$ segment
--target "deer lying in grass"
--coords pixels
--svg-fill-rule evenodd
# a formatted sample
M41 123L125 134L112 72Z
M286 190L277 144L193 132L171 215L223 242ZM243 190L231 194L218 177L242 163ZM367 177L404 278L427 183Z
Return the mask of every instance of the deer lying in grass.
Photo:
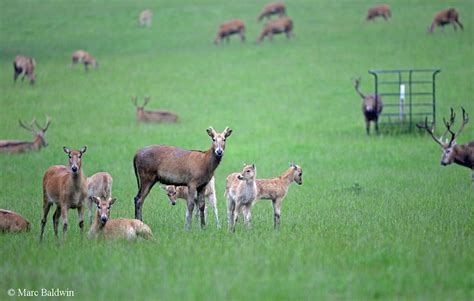
M78 50L73 53L72 58L72 63L71 67L76 64L80 63L84 64L85 70L88 71L89 66L91 66L96 69L99 65L95 58L89 53L83 50Z
M25 231L29 231L30 229L30 223L24 218L19 214L8 210L2 209L0 209L0 232L7 232L11 233Z
M456 140L469 120L467 112L462 107L463 120L460 128L456 134L451 130L455 120L455 114L453 108L451 108L451 118L447 121L443 119L446 129L442 136L438 139L434 134L435 129L429 127L427 119L425 119L424 125L417 124L417 128L425 129L430 134L434 141L442 147L443 151L441 161L441 165L444 166L454 163L471 169L472 182L474 183L474 140L466 144L456 144ZM451 135L451 138L445 142L443 142L448 131Z
M179 122L179 116L175 113L167 111L145 111L144 108L150 100L149 96L144 98L144 104L140 107L137 103L137 97L132 95L131 100L134 105L135 105L136 109L137 122L167 122L174 123Z
M270 41L272 41L274 33L275 34L285 33L288 39L289 38L294 34L292 33L293 27L293 22L290 18L286 17L285 17L274 20L271 20L265 25L256 41L258 43L260 43L267 35Z
M355 79L354 82L355 90L363 100L362 105L362 111L365 119L366 127L366 132L368 136L370 133L370 122L373 121L375 125L375 129L378 134L379 129L378 126L378 119L383 109L383 103L380 95L368 94L370 95L364 95L359 89L361 79L359 78Z
M47 117L46 124L44 127L41 127L34 118L31 123L27 125L20 120L19 119L20 126L32 132L35 137L33 141L7 140L0 140L0 153L9 153L13 154L22 153L29 151L37 151L44 147L46 147L49 145L45 139L45 134L50 125L51 121L50 117Z
M108 239L124 239L133 240L139 238L149 239L153 237L152 232L148 225L136 219L118 218L109 220L111 207L115 203L116 199L114 198L105 198L91 197L97 207L95 220L88 234L89 239L99 238Z
M34 58L26 57L21 55L17 55L14 60L13 62L14 74L14 82L16 83L18 76L22 75L22 81L24 80L25 76L27 77L31 85L34 85L36 80L35 74L36 62Z
M383 4L385 5L380 5L373 7L369 9L367 14L366 21L374 21L376 17L382 16L387 22L390 17L391 17L391 13L389 5Z
M205 189L214 174L215 169L219 166L224 154L226 139L231 135L232 130L227 127L222 133L218 133L211 127L206 130L208 134L212 139L212 143L210 149L206 151L187 150L172 146L160 145L152 145L144 148L137 151L134 157L133 164L138 186L138 192L134 199L135 203L135 218L142 221L142 209L143 203L148 194L155 183L159 182L166 185L187 186L188 190L186 221L187 230L191 228L192 215L196 193L199 206L201 222L201 226L205 227L205 218L204 214L205 204L204 199Z
M186 186L166 185L162 187L165 191L168 197L170 202L173 206L176 204L176 200L179 199L188 200L188 190ZM212 208L215 217L216 223L217 228L220 228L219 218L218 217L217 202L215 186L215 181L214 177L212 177L205 189L204 196L208 201ZM205 206L205 211L204 215L207 216L207 206ZM198 221L198 210L196 210L196 218ZM195 194L195 201L197 197Z
M440 26L443 28L447 25L452 24L455 31L457 31L457 23L462 30L463 30L463 26L461 22L459 20L459 14L455 8L450 8L439 12L434 16L432 23L428 30L429 33L433 33L435 27Z
M149 27L152 25L152 21L153 15L151 10L147 9L143 11L142 11L139 16L139 20L138 21L140 26L145 26Z
M271 3L264 6L261 12L257 18L258 23L261 20L266 17L270 20L271 15L278 14L280 18L286 14L286 9L284 4L282 3Z
M53 216L53 223L56 239L58 239L58 226L60 216L63 222L63 239L64 241L68 225L68 209L77 209L79 217L79 225L82 237L84 220L83 214L84 210L84 202L87 197L87 180L82 171L82 157L88 148L85 146L80 150L71 150L67 147L63 147L64 152L69 156L69 166L57 165L49 167L45 173L43 179L43 216L41 223L40 242L42 241L44 229L49 211L52 205L56 203L56 210Z
M241 42L245 42L245 23L241 20L235 19L237 20L231 20L224 23L220 25L218 32L214 41L215 45L219 45L222 39L226 39L227 42L231 41L230 40L230 36L234 34L239 34L241 39Z
M112 196L112 187L113 181L112 177L109 173L105 172L99 172L87 178L88 200L89 224L92 224L93 215L92 211L93 207L93 203L94 201L92 197L96 197L108 199Z
M235 226L239 212L242 210L244 219L244 225L250 228L250 221L251 215L250 210L257 197L256 172L255 165L246 165L240 173L233 173L228 176L226 180L226 184L225 197L227 198L228 216L228 225L229 231L235 232Z

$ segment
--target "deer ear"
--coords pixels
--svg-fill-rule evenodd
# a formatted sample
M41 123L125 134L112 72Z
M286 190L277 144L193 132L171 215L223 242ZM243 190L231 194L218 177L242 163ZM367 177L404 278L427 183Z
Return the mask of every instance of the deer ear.
M226 127L224 131L224 135L226 138L230 136L232 133L232 129L231 129L227 127Z
M71 150L65 146L64 145L63 149L65 153L70 154Z
M80 150L81 154L85 153L87 149L87 146L85 146Z
M214 127L210 127L206 130L208 134L208 135L213 138L214 137L216 133L214 129L212 128Z

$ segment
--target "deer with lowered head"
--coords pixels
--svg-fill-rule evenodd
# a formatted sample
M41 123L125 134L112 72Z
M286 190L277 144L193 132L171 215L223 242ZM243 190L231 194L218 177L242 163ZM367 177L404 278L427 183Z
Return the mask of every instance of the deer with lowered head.
M79 225L82 237L84 222L84 202L87 197L87 179L82 170L82 158L88 147L84 146L81 150L72 150L66 147L63 147L64 152L68 155L69 166L58 165L52 166L47 169L43 177L43 216L41 222L40 243L42 240L45 226L50 208L54 204L57 206L53 216L53 225L56 238L58 240L58 232L59 218L61 217L63 224L63 239L64 241L68 226L68 209L78 209Z
M245 42L245 25L244 21L236 19L235 20L231 20L224 23L220 25L218 32L215 38L214 43L218 46L223 39L225 39L228 43L230 40L230 36L234 34L239 34L240 36L241 42Z
M3 209L0 209L0 232L7 232L12 233L24 231L29 231L30 229L30 223L24 218L19 214L15 212Z
M288 39L289 38L294 35L293 34L293 21L288 17L284 17L275 20L271 20L265 25L260 34L256 42L259 43L267 36L268 36L269 40L272 41L274 33L275 34L285 33Z
M14 82L16 83L18 76L22 75L22 81L24 80L25 76L27 77L30 83L30 85L34 85L36 80L35 74L36 62L34 58L27 57L22 55L17 55L14 60L13 62L14 74Z
M260 14L258 15L257 20L258 22L262 20L262 19L266 17L266 18L270 19L271 15L275 15L278 14L280 18L281 17L286 15L286 9L284 4L282 3L271 3L264 6Z
M78 50L73 53L72 58L72 63L71 67L76 64L84 64L84 67L87 72L88 70L90 65L94 68L98 68L99 65L96 59L89 53L83 50Z
M218 133L211 127L206 130L212 140L211 147L206 151L188 150L172 146L162 145L152 145L141 149L137 151L134 157L133 162L138 188L138 192L134 199L135 205L135 218L142 221L142 208L144 201L154 184L158 182L165 185L187 186L188 190L186 220L186 228L190 230L192 219L192 215L194 207L196 194L200 212L201 227L205 227L205 220L204 211L205 207L204 196L206 187L214 175L214 172L222 160L224 154L226 139L232 134L232 130L227 127L222 133Z
M378 17L380 16L384 18L386 22L391 16L391 11L389 5L383 4L385 5L380 5L369 8L368 12L367 13L366 21L374 21L376 17Z
M449 121L443 120L446 129L442 136L439 138L434 135L434 125L431 129L428 125L427 117L424 124L417 124L418 128L424 129L428 132L435 142L439 144L443 150L441 161L441 165L444 166L454 163L471 169L472 182L474 183L474 140L466 144L457 144L456 141L459 135L469 120L467 112L462 108L463 119L459 130L455 133L453 132L452 127L455 121L455 114L453 108L451 108L451 115ZM444 141L443 141L448 133L452 136Z
M87 178L88 202L89 224L92 224L93 220L93 204L94 202L93 197L101 197L107 199L112 196L112 187L113 181L112 177L109 173L105 172L99 172Z
M383 103L380 95L370 94L366 95L361 92L359 88L361 79L359 78L354 79L354 85L356 91L363 100L362 105L362 111L365 119L366 127L366 132L368 136L370 133L370 121L374 122L375 130L378 134L378 119L383 109Z
M175 113L168 111L145 111L144 108L149 102L150 98L145 96L143 105L139 106L137 103L137 97L132 95L131 99L132 103L136 106L136 116L138 122L167 122L174 123L179 122L179 116Z
M463 29L463 25L460 21L459 19L459 15L458 11L454 8L451 8L440 11L434 17L431 25L428 30L428 33L433 33L435 28L438 26L444 28L444 26L451 24L453 25L454 31L457 31L457 26L458 24L462 31Z
M148 9L142 11L139 16L139 25L143 27L144 26L150 27L152 25L152 21L153 15L152 11Z
M43 127L38 124L34 118L31 123L27 125L20 120L19 121L20 126L33 133L34 137L35 137L33 141L7 140L0 140L0 153L9 153L13 154L22 153L29 151L37 151L44 147L46 147L49 145L45 139L45 134L51 122L51 118L47 116L46 125Z

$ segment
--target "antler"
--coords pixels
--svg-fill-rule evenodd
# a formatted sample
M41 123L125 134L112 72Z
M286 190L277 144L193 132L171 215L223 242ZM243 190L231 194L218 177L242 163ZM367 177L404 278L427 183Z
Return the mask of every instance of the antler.
M46 115L46 124L44 128L39 125L36 121L35 119L34 123L35 123L37 128L41 130L42 132L46 132L49 127L51 123L51 119L50 116Z
M36 132L36 131L33 127L33 125L36 121L34 117L33 119L30 123L29 125L25 125L20 119L19 122L20 126L30 131Z
M360 83L361 81L361 77L358 77L354 79L354 84L356 92L361 96L361 98L365 99L365 95L359 90Z
M435 130L434 126L430 129L428 126L428 119L426 116L425 120L424 125L417 124L416 126L421 129L425 129L431 136L435 142L437 142L440 146L444 147L444 145L443 141L439 138L437 138L434 134L434 130ZM444 133L442 137L445 135Z
M133 104L137 107L138 107L137 102L137 96L131 96L131 98L132 104Z

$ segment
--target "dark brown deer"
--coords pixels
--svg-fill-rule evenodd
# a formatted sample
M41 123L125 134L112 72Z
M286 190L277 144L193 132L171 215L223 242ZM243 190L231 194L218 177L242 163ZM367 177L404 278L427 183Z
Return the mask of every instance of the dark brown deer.
M267 36L271 42L273 38L274 33L275 34L285 33L288 39L289 38L293 35L293 22L290 18L286 17L285 17L274 20L271 20L265 25L260 34L256 42L259 43Z
M45 139L45 134L50 125L51 121L50 117L47 117L46 125L43 127L41 127L34 118L31 123L27 125L20 120L19 119L20 126L32 132L35 137L33 141L6 140L0 140L0 153L9 153L13 154L22 153L29 151L37 151L44 147L46 147L49 145Z
M2 209L0 209L0 232L7 232L12 233L24 231L29 231L30 229L30 223L24 218L19 214L8 210Z
M474 140L466 144L456 144L456 140L469 120L467 112L462 107L463 120L460 129L455 133L451 130L455 120L455 114L453 108L451 108L451 115L449 121L443 120L446 130L440 138L437 138L434 134L435 129L428 126L427 117L424 124L417 124L417 128L425 129L430 134L434 141L442 147L443 152L440 164L444 166L454 163L471 169L472 180L474 183ZM450 139L443 141L449 132L451 136Z
M367 14L366 21L374 21L376 17L378 17L380 16L384 18L386 22L391 16L391 11L389 5L383 4L385 5L380 5L373 7L369 9Z
M175 113L168 111L145 111L144 108L149 102L150 100L149 96L144 98L144 103L141 107L137 103L137 97L132 95L131 100L134 105L135 105L136 109L137 122L167 122L174 123L179 122L179 116Z
M212 139L212 143L210 149L206 151L187 150L172 146L160 145L152 145L144 148L137 151L134 157L133 162L138 188L138 192L134 199L135 203L135 218L142 221L142 207L145 199L154 185L158 182L166 185L187 186L188 190L186 221L186 227L190 230L192 219L192 214L194 207L194 201L197 191L197 203L199 204L201 227L205 227L205 205L204 201L205 189L214 174L222 159L224 154L226 139L231 135L232 130L227 127L222 133L218 133L211 127L206 130L208 134Z
M25 76L27 77L31 85L34 85L36 80L35 74L36 62L34 58L27 57L22 55L17 55L14 60L13 62L14 74L14 82L16 83L18 76L22 75L22 81L24 80Z
M94 68L98 68L99 65L96 59L89 53L83 50L78 50L73 53L72 58L72 66L76 64L80 63L84 64L85 70L88 71L90 65Z
M215 45L219 45L223 38L228 42L230 41L230 36L234 34L239 34L241 39L241 42L245 42L245 23L241 20L235 19L237 20L231 20L224 23L220 25L218 32L214 41Z
M455 8L450 8L445 10L444 10L437 13L434 17L431 25L428 30L429 33L433 33L435 27L440 26L443 28L447 25L452 24L455 31L457 31L457 24L463 31L463 26L459 19L459 14Z
M266 18L270 19L271 15L275 15L278 14L280 18L281 17L286 15L286 9L284 4L282 3L271 3L264 6L260 14L258 15L257 20L258 22L262 20L262 19L266 17Z
M362 111L365 119L366 125L366 132L368 136L370 133L370 121L374 122L375 126L375 130L378 134L378 119L382 111L383 107L382 99L380 95L368 94L370 95L365 95L359 90L361 78L360 77L354 80L355 90L363 100L362 105Z

